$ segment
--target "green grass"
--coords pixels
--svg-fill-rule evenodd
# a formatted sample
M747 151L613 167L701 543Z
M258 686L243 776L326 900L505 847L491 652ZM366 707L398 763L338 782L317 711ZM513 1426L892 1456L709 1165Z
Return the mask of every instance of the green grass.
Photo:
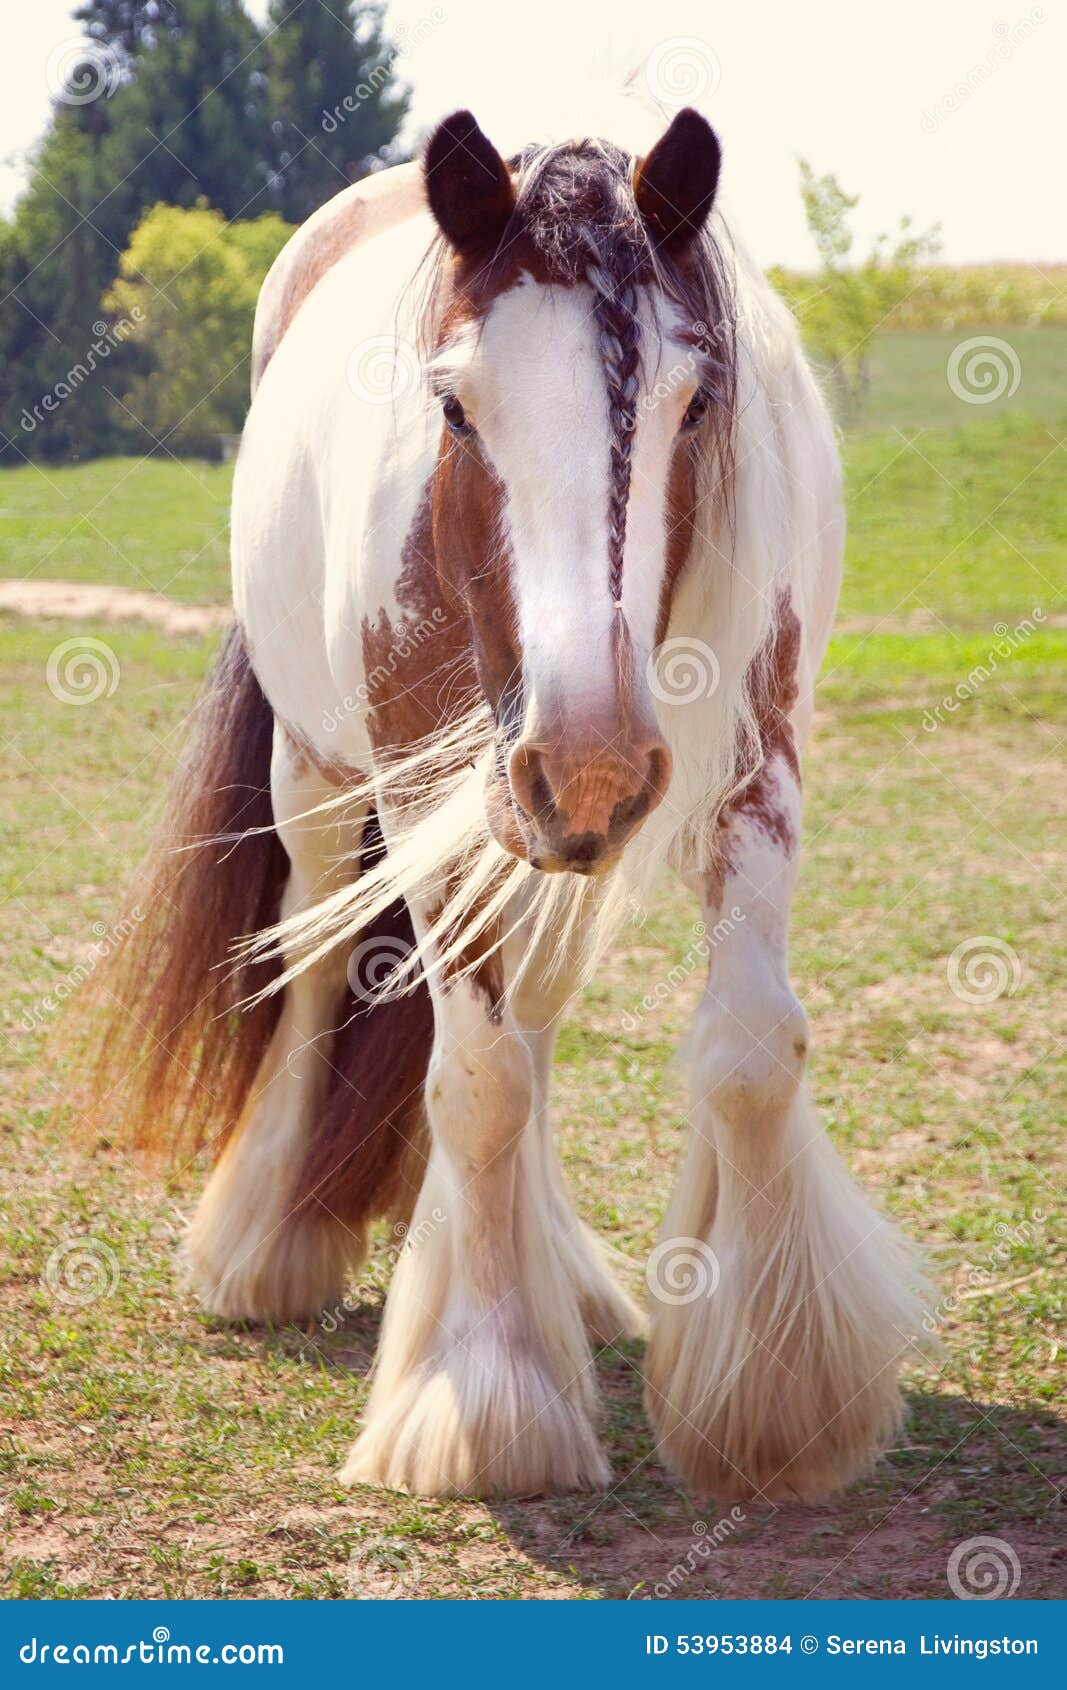
M1012 414L1054 422L1063 419L1067 372L1067 326L1001 327L986 331L969 328L950 331L916 331L882 334L875 341L871 361L871 389L863 425L866 431L879 432L892 427L950 429ZM968 397L963 397L949 385L949 367L955 350L968 340L991 346L992 364L975 367L973 380L966 380L966 357L961 359L959 386Z
M908 1432L875 1474L823 1508L749 1508L679 1595L944 1597L950 1548L979 1533L1007 1540L1021 1561L1020 1597L1065 1594L1056 1507L1067 1463L1062 1402L1062 1058L1067 1032L1062 910L1065 530L1056 496L1065 458L1045 420L1007 417L907 441L894 430L849 441L850 570L806 769L806 845L795 912L791 968L814 1028L812 1084L831 1133L859 1175L930 1253L942 1279L945 1362L910 1368ZM617 1480L611 1494L483 1505L339 1490L333 1475L357 1425L379 1325L387 1256L379 1243L364 1299L338 1330L234 1331L201 1316L176 1275L175 1247L204 1170L162 1182L101 1141L89 1159L71 1144L62 1097L59 990L86 956L151 828L210 647L121 624L88 630L111 647L120 673L113 695L82 707L58 703L44 681L47 658L72 625L9 622L0 632L5 733L2 867L9 941L0 969L6 1040L0 1100L0 1436L6 1588L15 1596L347 1596L353 1556L370 1594L589 1598L648 1594L725 1510L685 1498L654 1460L640 1398L639 1345L600 1355L605 1437ZM672 1058L701 990L697 968L659 995L654 987L692 948L693 905L670 887L647 925L627 939L562 1030L555 1111L569 1179L580 1211L630 1259L635 1286L675 1174L685 1083ZM183 554L225 501L225 470L204 471L209 489L195 495L185 466L154 465L105 496L130 466L112 462L68 471L73 500L123 514L127 553L173 594L207 600L224 593L224 547L186 595L173 582ZM959 944L985 934L1012 948L1020 967L1015 989L982 1006L963 1004L948 987L947 961ZM54 517L30 470L0 476L0 501L22 536L12 569L29 568ZM46 1264L59 1245L87 1237L105 1271L101 1294L83 1305L57 1298ZM1037 604L1047 616L931 730L924 719ZM142 585L103 547L85 577Z
M228 515L232 466L158 456L152 459L103 459L82 465L63 466L28 464L0 472L0 575L107 584L162 593L184 602L225 602L229 596Z

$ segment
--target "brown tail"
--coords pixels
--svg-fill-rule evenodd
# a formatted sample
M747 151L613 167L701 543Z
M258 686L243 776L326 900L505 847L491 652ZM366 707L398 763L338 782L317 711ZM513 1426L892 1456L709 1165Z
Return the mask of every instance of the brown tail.
M274 828L268 784L274 719L235 627L228 635L195 710L191 732L162 818L117 930L124 938L95 976L90 1026L98 1035L102 1006L107 1025L90 1072L91 1119L139 1147L185 1154L206 1143L220 1150L238 1118L279 1013L280 997L271 997L240 1014L235 1006L273 978L270 965L233 969L228 953L232 941L277 919L289 862Z
M238 1008L276 976L278 964L233 965L232 942L277 920L290 864L273 824L269 778L274 719L236 628L229 633L196 708L190 736L161 822L116 932L122 940L95 974L88 1026L94 1042L106 1022L90 1071L91 1122L136 1146L179 1157L206 1146L217 1155L241 1117L280 1012L281 994ZM339 1014L330 1085L317 1134L298 1177L299 1195L311 1206L317 1200L351 1226L376 1213L403 1208L421 1162L421 1090L432 1044L432 1009L424 986L406 997L363 1007L350 995ZM394 937L410 919L403 905L382 918ZM376 838L365 845L364 856L381 848Z

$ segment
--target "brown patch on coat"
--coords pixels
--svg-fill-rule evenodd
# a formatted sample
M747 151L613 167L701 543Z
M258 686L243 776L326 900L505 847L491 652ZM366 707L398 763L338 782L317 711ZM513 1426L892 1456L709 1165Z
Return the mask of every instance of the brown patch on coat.
M375 622L365 616L361 630L368 705L368 727L374 748L387 756L390 751L401 751L429 736L465 712L478 689L468 616L458 595L446 587L438 571L434 527L434 476L426 484L412 527L404 544L395 595L405 615L418 625L429 622L437 631L398 660L397 632L383 610Z
M735 819L743 818L754 825L787 856L794 854L797 842L793 823L781 801L779 785L784 770L799 787L801 775L791 716L798 698L798 675L802 630L787 589L778 594L774 627L752 665L749 677L750 696L758 728L761 762L755 774L723 808L717 823L712 865L705 875L705 895L712 908L720 905L726 875L736 870L739 853L736 838L730 833Z
M459 953L444 966L442 974L445 991L449 990L461 979L466 978L485 1001L488 1017L495 1024L500 1024L503 1014L504 980L502 957L500 951L501 927L499 920L493 920L472 937ZM450 875L446 880L443 897L427 914L431 923L436 923L459 889L456 878ZM447 946L450 936L446 930L441 942ZM478 909L476 904L469 914L477 917Z
M696 499L697 459L694 438L680 435L676 440L669 468L666 495L666 520L667 526L665 567L658 608L655 642L658 646L666 638L674 590L691 550L693 537Z
M331 757L320 750L303 730L279 717L275 717L292 749L295 773L302 773L309 767L314 769L323 779L336 786L363 784L365 777L362 771L343 759Z

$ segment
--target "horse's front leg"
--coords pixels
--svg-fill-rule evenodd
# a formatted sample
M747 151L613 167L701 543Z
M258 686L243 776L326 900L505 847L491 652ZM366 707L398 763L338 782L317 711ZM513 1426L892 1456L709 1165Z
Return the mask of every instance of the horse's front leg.
M786 933L795 878L801 804L795 761L789 752L773 756L720 824L711 871L694 875L710 939L709 981L693 1033L689 1135L685 1160L650 1269L652 1335L647 1359L648 1403L664 1458L695 1490L723 1495L815 1498L847 1482L885 1448L899 1424L898 1360L923 1319L916 1272L903 1239L872 1209L837 1158L802 1084L809 1042L805 1015L789 984Z
M342 1473L348 1482L373 1482L426 1494L517 1495L601 1486L609 1473L592 1428L595 1376L576 1293L554 1235L559 1218L549 1203L535 1121L536 1084L531 1050L510 1015L498 1007L500 979L492 961L470 977L432 982L437 1033L424 1095L433 1144L422 1190L392 1282L364 1429Z

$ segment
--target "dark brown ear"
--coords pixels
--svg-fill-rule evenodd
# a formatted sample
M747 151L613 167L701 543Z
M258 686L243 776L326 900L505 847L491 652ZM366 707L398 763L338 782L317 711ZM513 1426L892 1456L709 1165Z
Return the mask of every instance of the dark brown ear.
M687 106L676 115L667 130L638 166L634 178L634 192L638 209L656 244L667 251L680 252L698 234L711 210L719 178L721 151L715 132L701 115Z
M440 229L454 249L465 257L487 252L498 244L515 205L514 191L505 162L480 129L471 112L461 109L442 121L431 136L424 156L424 172L428 201Z

